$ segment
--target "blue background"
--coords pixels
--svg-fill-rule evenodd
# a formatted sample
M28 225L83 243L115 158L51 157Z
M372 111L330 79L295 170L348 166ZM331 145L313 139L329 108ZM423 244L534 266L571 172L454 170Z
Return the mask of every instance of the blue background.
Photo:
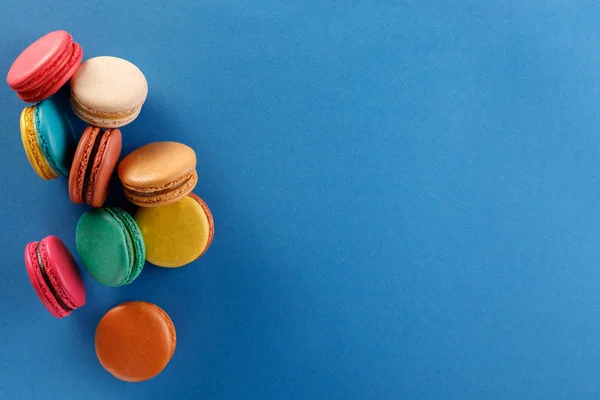
M174 140L189 144L197 151L200 179L195 192L209 203L216 221L216 239L207 254L194 264L176 271L147 266L139 279L125 288L104 288L84 273L89 303L65 320L54 319L41 306L29 284L22 259L24 244L50 234L59 235L74 252L75 225L86 207L70 204L65 178L45 183L34 175L21 148L18 121L23 105L5 84L0 95L0 119L4 136L0 158L0 210L2 254L0 356L2 398L109 399L589 399L600 397L600 167L600 33L597 1L429 1L365 0L343 1L255 0L48 2L21 1L1 5L0 75L5 76L13 59L33 40L54 29L67 29L84 48L84 58L108 54L129 59L143 70L150 84L149 98L138 120L123 129L125 154L151 141ZM102 369L93 351L96 322L114 305L134 298L154 302L169 312L177 328L178 346L171 363L159 377L139 385L120 382ZM126 205L116 182L109 204Z

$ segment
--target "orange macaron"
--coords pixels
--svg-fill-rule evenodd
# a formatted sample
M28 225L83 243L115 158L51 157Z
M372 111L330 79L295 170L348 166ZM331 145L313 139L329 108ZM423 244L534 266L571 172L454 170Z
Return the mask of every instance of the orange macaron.
M97 327L95 335L95 347L97 356L102 366L115 377L121 380L129 382L140 382L153 378L163 370L172 358L176 347L176 333L174 325L171 319L164 310L154 304L143 301L134 301L121 304L108 311L102 318Z

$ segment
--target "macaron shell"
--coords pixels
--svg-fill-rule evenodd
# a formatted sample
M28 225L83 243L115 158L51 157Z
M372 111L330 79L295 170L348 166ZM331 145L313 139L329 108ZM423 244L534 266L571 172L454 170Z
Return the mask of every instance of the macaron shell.
M103 56L89 59L83 62L71 80L71 90L73 95L77 99L76 103L97 112L99 117L111 117L111 114L117 114L125 112L132 114L145 102L148 91L148 86L145 76L139 68L129 61L117 57Z
M96 208L101 207L109 194L111 180L120 156L122 145L122 135L119 129L112 129L108 130L103 134L95 156L91 161L92 152L97 136L101 134L102 129L98 127L88 126L84 132L77 147L71 168L69 179L69 194L73 203L78 204L84 202ZM83 195L83 188L89 163L93 164L87 188L87 192Z
M207 216L209 227L209 236L206 245L204 249L198 257L199 259L206 252L212 243L214 236L214 221L212 213L209 208L207 204L200 197L193 193L190 193L188 196L195 200L202 208Z
M73 41L71 35L64 31L55 31L44 36L25 49L13 64L7 75L7 82L16 91L19 98L26 102L35 103L45 99L56 93L73 75L81 62L83 55L81 47Z
M91 174L85 201L93 207L97 208L101 207L108 196L113 173L116 167L120 157L122 146L122 135L119 129L110 129L104 135L95 158Z
M38 176L45 180L57 179L58 175L50 166L44 155L39 143L37 132L35 128L34 110L34 106L30 107L26 107L21 114L20 123L20 127L22 143L27 157L30 164Z
M83 57L83 52L81 46L76 43L72 43L72 48L67 59L62 67L57 74L51 77L46 78L50 80L46 85L45 89L31 95L27 94L21 95L19 92L19 97L23 100L29 102L38 102L55 94L64 86L78 69Z
M176 347L176 332L172 320L161 308L151 303L140 301L135 301L121 304L108 311L100 321L96 329L95 340L96 353L100 363L111 374L118 379L129 382L139 382L153 378L163 370L172 358Z
M89 157L96 139L96 135L100 132L100 128L96 128L92 126L88 126L81 136L73 157L73 162L71 165L71 171L69 174L69 196L72 202L76 204L83 203L84 200L82 196L83 188L83 182L85 178L85 174Z
M155 207L168 205L177 202L190 193L195 187L198 181L198 177L196 171L195 171L175 181L169 183L161 187L156 187L152 189L157 193L153 195L148 194L144 195L137 195L130 191L132 188L124 185L124 194L129 201L141 207ZM185 182L182 184L179 182Z
M67 116L56 99L52 97L43 101L35 106L35 120L36 128L43 152L49 163L56 172L62 175L68 175L77 143L76 142L72 126Z
M87 165L96 137L100 132L100 128L92 126L88 126L84 131L77 146L73 160L69 177L69 192L72 202L76 204L83 203L85 199L82 198L83 187Z
M47 286L42 277L40 272L36 249L39 242L32 242L27 245L25 249L24 257L26 268L30 282L40 300L47 310L56 318L63 318L70 314L70 313L62 309Z
M79 102L78 98L73 94L71 97L71 106L75 114L82 120L92 125L107 128L119 128L128 124L137 118L141 111L141 106L137 107L133 109L117 113L104 113L86 106Z
M78 222L76 232L76 248L87 271L99 282L105 285L114 287L122 285L129 275L131 267L131 246L128 242L127 232L124 232L123 224L103 209L93 209L82 215Z
M210 211L206 205L199 197L189 195L175 203L161 207L145 208L140 208L136 214L135 219L142 233L146 247L146 260L154 265L171 268L180 267L190 263L197 259L209 247L214 235L214 223Z
M42 241L45 250L50 261L46 268L49 275L53 276L56 282L55 287L60 294L64 294L62 298L65 303L70 303L76 308L82 307L86 301L86 293L84 285L77 266L69 250L59 238L54 236L49 236Z
M7 75L7 83L14 88L19 88L41 72L48 65L56 61L64 50L70 39L70 34L63 30L59 30L47 34L37 40L25 49L17 58L12 65Z
M161 187L167 184L195 171L196 167L196 155L193 149L186 145L176 142L154 142L139 148L128 155L121 162L118 169L118 174L123 184L129 186L143 190L151 191L155 187Z
M131 267L128 275L123 282L122 285L126 285L132 283L139 275L143 269L145 262L146 252L143 237L137 224L133 217L125 211L116 207L104 208L108 212L119 222L120 222L129 235L131 249L129 251L131 263Z

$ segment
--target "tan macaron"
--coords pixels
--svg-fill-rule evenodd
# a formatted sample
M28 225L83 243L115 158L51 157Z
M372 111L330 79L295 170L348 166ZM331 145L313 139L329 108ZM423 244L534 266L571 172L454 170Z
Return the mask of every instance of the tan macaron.
M118 175L123 185L125 196L133 203L142 207L156 207L174 203L186 196L193 190L197 183L198 178L196 170L196 154L189 146L176 142L155 142L144 146L132 152L121 161L118 170Z

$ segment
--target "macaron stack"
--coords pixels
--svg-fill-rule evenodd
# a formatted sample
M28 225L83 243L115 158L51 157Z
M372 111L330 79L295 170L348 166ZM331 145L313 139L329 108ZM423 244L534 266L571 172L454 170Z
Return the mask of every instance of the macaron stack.
M87 204L92 208L82 215L75 229L76 249L83 266L96 281L106 286L119 287L131 284L142 272L146 261L159 267L178 268L197 260L210 247L214 234L214 224L211 212L205 202L193 192L198 180L195 151L185 144L169 141L147 144L121 159L122 144L128 136L120 130L138 117L148 94L147 78L135 64L121 58L105 56L84 60L81 46L66 31L55 31L44 36L27 47L12 64L6 81L20 99L31 104L23 109L20 120L21 138L26 156L34 172L45 181L68 175L68 196L73 204ZM134 382L150 379L163 371L175 351L176 335L173 322L161 308L149 302L137 301L119 305L108 311L98 324L95 340L96 352L101 365L117 379ZM71 252L58 237L49 236L25 245L25 266L32 286L40 301L53 316L63 318L85 305L86 293L79 269ZM140 208L133 216L119 208L105 205L112 179L116 174L121 180L124 197ZM78 141L64 106L55 94L65 85L70 85L70 105L75 115L88 124Z

